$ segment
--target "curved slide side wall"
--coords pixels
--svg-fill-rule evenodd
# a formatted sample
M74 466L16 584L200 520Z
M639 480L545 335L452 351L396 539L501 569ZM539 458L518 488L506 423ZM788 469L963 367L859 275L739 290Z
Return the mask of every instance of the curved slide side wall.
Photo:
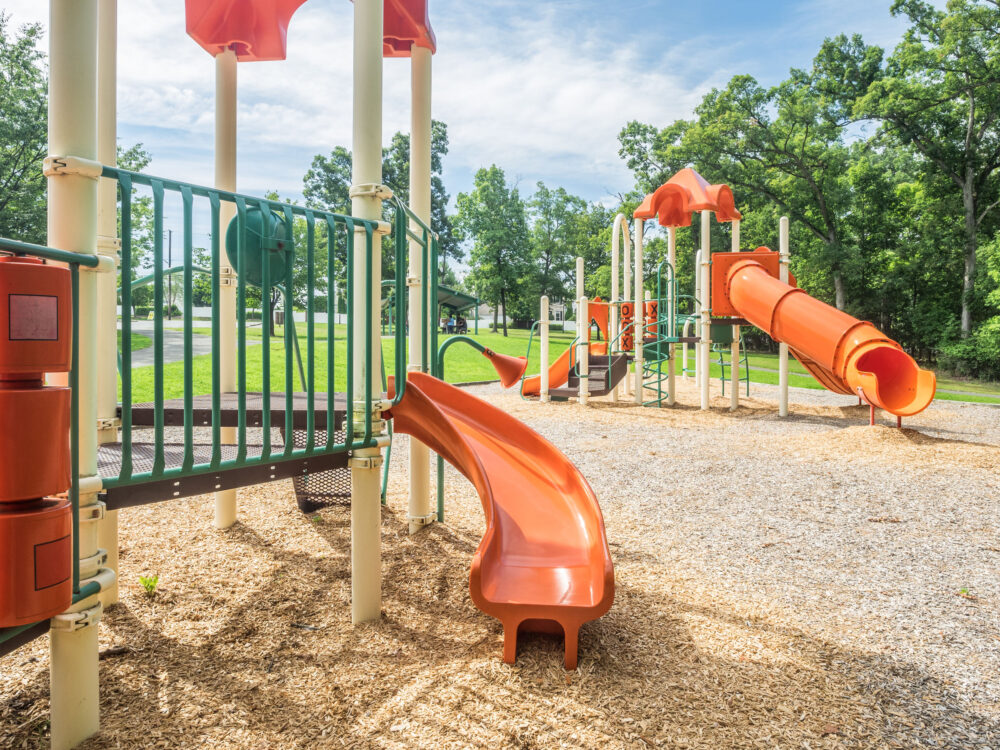
M726 283L729 300L742 317L768 333L775 340L787 343L796 356L818 381L831 391L859 395L875 406L901 417L916 415L933 401L936 389L936 378L933 372L921 368L900 346L868 322L861 321L775 278L758 261L747 259L735 263L729 270Z
M549 366L549 388L557 388L567 384L570 372L576 363L576 353L577 345L571 345ZM521 392L522 396L539 396L541 387L541 375L527 377L523 382ZM607 355L607 342L595 342L590 344L590 354L595 355Z
M514 663L518 631L552 632L560 627L565 635L565 667L575 669L579 626L608 612L614 597L614 572L600 508L592 489L574 465L557 448L521 422L480 399L428 375L410 372L404 398L390 410L396 431L412 435L443 457L472 482L480 497L486 519L486 531L474 555L470 575L470 596L479 609L502 622L504 629L504 662Z

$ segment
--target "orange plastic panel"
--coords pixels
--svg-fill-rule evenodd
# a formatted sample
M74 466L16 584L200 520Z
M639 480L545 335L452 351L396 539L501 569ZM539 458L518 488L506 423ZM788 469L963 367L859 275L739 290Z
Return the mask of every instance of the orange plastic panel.
M72 313L71 276L67 268L41 264L41 260L3 256L0 260L0 380L25 379L41 379L44 372L67 372L71 364Z
M933 372L921 369L901 347L872 325L826 304L775 278L756 258L755 254L747 254L729 267L726 288L727 297L737 313L779 341L785 342L822 385L833 391L859 395L875 406L898 416L911 416L925 409L933 400L936 389L936 378Z
M651 335L656 335L659 317L657 300L644 301L644 309L646 325L645 332Z
M740 219L742 214L736 209L732 191L726 184L711 185L699 174L691 168L685 168L678 172L651 194L647 195L634 214L634 218L647 219L657 217L660 225L674 227L685 227L691 225L691 213L703 211L714 211L717 221L726 222Z
M729 298L728 281L729 271L735 263L751 258L758 263L774 278L778 278L780 270L780 254L765 247L760 247L751 255L745 252L711 253L711 299L712 315L716 317L739 317L740 314L732 304Z
M608 303L602 301L600 297L596 297L594 300L588 303L588 331L589 329L589 322L592 321L597 324L602 336L607 341L609 337L608 333L609 307Z
M71 505L67 499L47 499L28 506L0 506L0 548L4 555L4 563L0 567L0 627L10 627L29 624L52 617L66 610L71 604L72 580L72 524Z
M411 57L411 50L414 45L430 49L433 54L436 50L436 39L430 24L427 0L384 0L383 34L383 57Z
M63 387L37 387L15 388L0 383L0 503L31 500L64 492L70 487L69 435L70 431L70 389Z
M404 397L391 411L395 431L415 436L464 474L478 490L486 520L486 530L472 560L469 585L472 600L481 611L500 620L504 629L504 662L515 662L518 630L551 632L555 626L565 635L565 668L574 669L577 664L577 637L581 625L606 613L614 599L614 572L600 508L593 491L578 469L550 442L513 417L470 394L423 373L410 373Z
M258 61L281 60L286 59L287 31L291 16L306 0L186 0L186 32L213 57L233 46L239 61Z

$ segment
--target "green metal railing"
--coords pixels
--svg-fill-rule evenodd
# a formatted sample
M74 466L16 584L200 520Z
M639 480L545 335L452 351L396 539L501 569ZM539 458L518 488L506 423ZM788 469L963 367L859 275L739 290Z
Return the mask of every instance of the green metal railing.
M131 317L123 315L121 354L121 467L117 476L104 478L104 486L109 488L215 472L316 455L334 453L374 446L372 409L365 409L363 424L347 418L343 440L335 440L334 393L345 392L349 413L356 399L371 405L379 375L372 372L372 297L357 301L352 293L358 273L372 289L373 255L380 252L380 222L376 222L105 166L103 176L117 181L120 190L122 237L121 279L132 278L132 243L131 208L133 187L144 186L152 191L153 215L152 282L153 286L153 457L151 471L137 471L132 447L134 427L132 417L135 392L132 375ZM271 447L271 420L272 374L278 369L272 361L270 326L261 325L260 373L261 435L260 455L249 454L247 405L250 392L247 338L247 278L238 267L235 280L222 277L223 257L221 211L223 202L235 206L237 259L248 259L248 211L258 210L262 216L262 240L259 244L262 297L274 286L282 294L284 313L284 388L274 396L284 399L284 447ZM163 220L166 193L179 194L183 208L183 295L184 305L183 418L182 465L165 466L163 279L172 269L163 270ZM195 463L193 434L194 360L192 353L193 274L206 269L211 277L212 323L211 386L211 460ZM236 424L235 458L223 459L221 361L221 290L224 283L236 285ZM299 342L292 307L296 294L294 282L296 254L305 276L305 289L298 292L305 305L306 348L304 380L306 424L305 447L293 447L293 352ZM329 317L324 343L316 334L315 306L317 281L325 275L328 289L334 283L337 259L345 269L348 294L346 335L338 338L335 320ZM193 264L193 228L196 203L207 206L210 216L211 268L200 269ZM365 381L355 384L353 368L354 321L363 314ZM278 223L285 223L284 241L275 248L285 254L284 275L273 280L268 241L278 239ZM326 439L317 441L315 433L316 393L327 393ZM326 378L317 378L317 356L321 342L326 345ZM365 242L364 268L355 268L354 251L357 240ZM121 285L122 310L131 310L132 283ZM305 237L304 253L290 241L296 221ZM337 377L338 347L346 349L346 376ZM397 277L405 258L397 236ZM320 243L326 241L326 259L320 258Z
M73 604L100 592L100 584L94 580L80 587L79 551L79 450L79 271L81 266L93 269L99 265L99 256L92 254L76 253L0 238L0 252L43 259L67 264L71 274L72 302L72 328L71 363L68 381L71 392L70 448L71 484L69 491L69 498L72 508L72 580ZM0 629L0 643L8 641L37 626L39 622L17 627Z

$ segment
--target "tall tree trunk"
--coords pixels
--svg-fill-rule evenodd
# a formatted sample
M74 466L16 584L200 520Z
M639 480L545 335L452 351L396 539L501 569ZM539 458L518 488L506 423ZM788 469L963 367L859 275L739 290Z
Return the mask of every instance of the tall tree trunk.
M965 216L965 243L963 284L961 304L961 338L967 338L971 331L971 317L970 304L974 288L976 265L976 237L977 233L976 210L976 202L971 177L967 176L963 189L963 204Z
M846 305L846 299L843 276L842 272L836 269L833 274L833 278L835 294L835 305L837 309L843 311Z
M504 338L508 336L507 324L506 301L506 289L502 287L501 292L501 304L503 311L503 332Z
M494 302L493 311L493 330L495 333L498 329L498 314L499 304L496 302Z

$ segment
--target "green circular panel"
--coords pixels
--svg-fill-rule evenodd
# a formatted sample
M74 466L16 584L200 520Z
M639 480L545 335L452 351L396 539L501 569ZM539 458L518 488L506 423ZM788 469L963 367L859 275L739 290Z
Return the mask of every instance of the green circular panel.
M251 207L246 210L246 230L243 257L239 257L238 248L238 239L239 227L238 217L234 217L227 228L225 242L226 252L231 264L247 283L261 288L263 277L263 257L268 258L270 287L283 282L287 266L294 258L294 247L290 228L284 217L274 211L270 212L267 232L264 227L264 214L259 207Z

